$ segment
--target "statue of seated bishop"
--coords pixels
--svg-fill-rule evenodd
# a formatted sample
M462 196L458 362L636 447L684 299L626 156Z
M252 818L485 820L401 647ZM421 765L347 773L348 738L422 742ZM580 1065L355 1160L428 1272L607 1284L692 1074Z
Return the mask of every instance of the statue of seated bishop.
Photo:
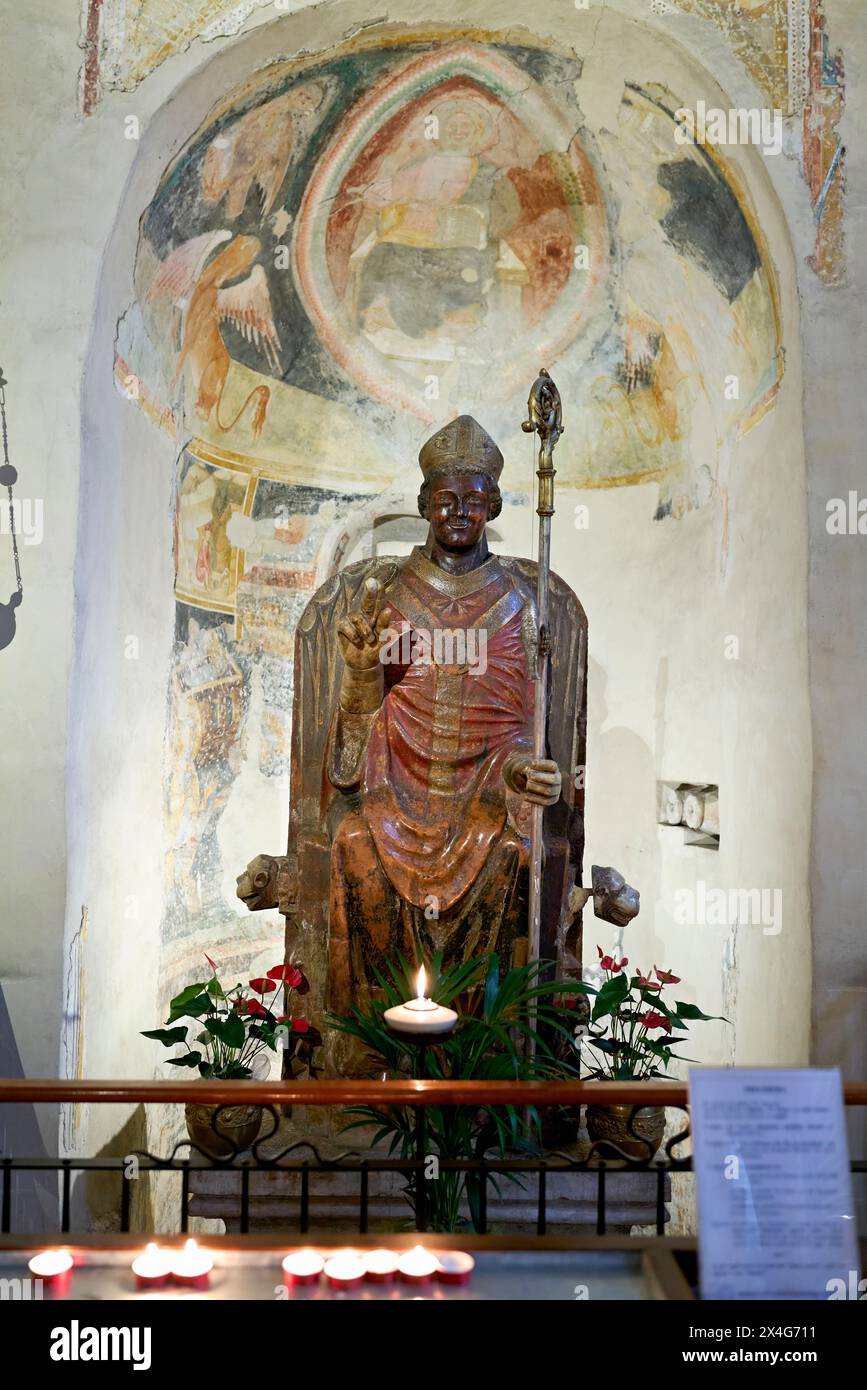
M540 803L544 810L540 954L566 973L581 974L581 910L590 892L581 888L586 714L587 619L575 594L557 575L550 576L550 671L546 758L532 753L537 633L535 563L489 552L485 525L500 514L503 458L494 441L472 417L463 414L439 431L421 447L419 513L429 524L427 541L405 558L375 557L346 567L320 586L302 613L296 636L288 848L285 856L257 856L238 878L238 895L252 911L276 907L286 916L286 958L302 966L311 984L310 1017L345 1011L368 996L376 970L399 950L411 961L428 960L441 950L447 963L495 950L504 966L527 959L530 807ZM594 867L596 913L621 925L638 911L638 896L620 876Z

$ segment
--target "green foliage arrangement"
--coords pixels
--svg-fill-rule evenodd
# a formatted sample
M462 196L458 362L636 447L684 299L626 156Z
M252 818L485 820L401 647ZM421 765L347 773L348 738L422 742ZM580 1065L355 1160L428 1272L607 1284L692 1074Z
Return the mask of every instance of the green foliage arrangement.
M275 1051L281 1046L310 1069L313 1049L321 1043L321 1037L306 1019L291 1012L278 1014L271 1005L271 995L275 998L307 993L309 986L301 970L290 964L275 965L267 974L226 990L219 981L215 961L205 956L213 974L209 980L189 985L171 1000L169 1015L164 1028L141 1032L143 1036L159 1042L165 1047L180 1045L187 1050L168 1060L171 1065L194 1069L205 1079L239 1080L252 1078L254 1062L268 1051ZM178 1024L179 1019L191 1019L200 1030L189 1042L189 1025Z
M443 970L441 955L432 962L431 997L439 1004L458 1007L459 1021L453 1034L425 1051L425 1074L429 1079L474 1080L540 1080L569 1075L571 1070L557 1055L551 1041L572 1042L572 1022L561 1006L565 997L590 991L581 982L556 980L551 962L533 961L501 973L498 957L492 952ZM427 1150L442 1160L479 1160L537 1148L541 1128L538 1112L532 1107L507 1105L476 1108L469 1106L426 1107ZM403 1003L414 994L413 969L401 955L375 976L383 997L345 1015L328 1015L329 1027L360 1040L369 1054L372 1074L400 1077L412 1073L415 1048L391 1034L383 1018L385 1010ZM453 1232L462 1229L464 1200L475 1228L480 1229L480 1175L442 1169L436 1181L426 1182L426 1207L430 1229ZM347 1129L373 1128L372 1144L389 1140L389 1152L404 1158L415 1157L415 1112L409 1107L380 1107L364 1105L346 1109ZM417 1205L417 1177L411 1176L404 1193L414 1212Z
M690 1022L714 1020L695 1005L677 1000L672 1006L662 997L664 988L682 982L669 970L654 969L646 974L640 970L631 976L626 973L628 958L616 959L597 946L600 968L605 979L598 990L588 985L584 989L595 997L588 1025L580 1029L582 1048L590 1057L589 1079L638 1080L665 1077L672 1061L693 1061L672 1050L686 1041Z

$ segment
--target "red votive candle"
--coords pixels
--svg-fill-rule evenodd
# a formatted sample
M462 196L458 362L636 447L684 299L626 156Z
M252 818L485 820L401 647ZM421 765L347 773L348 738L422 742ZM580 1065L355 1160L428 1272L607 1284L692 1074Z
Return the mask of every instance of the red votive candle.
M171 1277L180 1286L203 1290L208 1289L210 1274L214 1265L213 1256L207 1251L199 1248L195 1240L189 1239L182 1250L171 1252Z
M131 1268L138 1289L154 1289L162 1287L168 1282L171 1273L172 1251L162 1249L154 1243L149 1243L144 1252L133 1261Z
M68 1251L51 1249L43 1251L32 1257L28 1263L28 1268L32 1276L42 1282L43 1288L49 1290L52 1295L61 1296L65 1295L69 1288L74 1262Z
M398 1269L401 1280L406 1283L413 1284L423 1284L429 1282L437 1272L438 1263L435 1256L420 1246L418 1246L400 1256L398 1263Z
M304 1249L290 1253L282 1260L283 1279L284 1285L288 1288L299 1286L315 1284L319 1279L325 1266L325 1262L322 1256L312 1249Z
M378 1249L367 1252L362 1256L367 1280L372 1283L385 1284L393 1282L397 1275L398 1263L398 1258L395 1253L386 1249Z
M355 1251L345 1250L337 1253L326 1261L324 1267L324 1274L330 1286L337 1290L353 1288L360 1284L365 1275L365 1266L363 1261Z
M438 1253L438 1262L437 1277L440 1282L455 1285L463 1285L469 1282L475 1266L474 1258L466 1253L458 1251L443 1251Z

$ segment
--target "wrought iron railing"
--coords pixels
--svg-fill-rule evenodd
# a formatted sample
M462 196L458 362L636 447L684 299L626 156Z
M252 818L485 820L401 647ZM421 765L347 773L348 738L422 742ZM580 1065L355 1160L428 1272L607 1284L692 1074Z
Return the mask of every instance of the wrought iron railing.
M241 1235L250 1230L252 1174L272 1171L298 1175L297 1222L286 1228L305 1235L310 1228L313 1187L317 1175L337 1172L357 1177L357 1232L367 1234L371 1207L370 1178L376 1174L397 1174L414 1183L416 1230L428 1230L429 1200L425 1169L429 1159L426 1111L430 1106L535 1107L540 1113L559 1107L630 1105L628 1139L641 1156L623 1151L609 1139L590 1141L580 1153L544 1150L513 1156L490 1152L481 1158L437 1159L439 1172L473 1173L479 1196L475 1225L480 1234L487 1233L489 1187L499 1176L535 1177L535 1231L541 1237L549 1230L549 1180L552 1174L590 1172L595 1180L595 1229L598 1236L607 1234L610 1187L625 1173L653 1173L653 1205L657 1235L665 1233L668 1176L692 1171L687 1086L677 1082L501 1082L398 1080L389 1081L339 1080L258 1082L170 1081L122 1082L0 1079L0 1103L174 1104L192 1102L216 1106L211 1125L228 1153L219 1158L188 1138L178 1141L166 1156L135 1150L137 1172L176 1173L179 1178L179 1224L182 1234L189 1229L191 1185L197 1173L211 1169L239 1174L238 1222ZM349 1149L327 1158L310 1139L297 1140L276 1151L268 1146L279 1131L280 1112L291 1106L314 1106L340 1110L359 1105L409 1108L414 1114L413 1156L391 1157ZM0 1232L10 1234L15 1175L25 1171L60 1175L59 1234L71 1233L71 1180L75 1173L117 1173L119 1185L119 1221L121 1233L130 1230L131 1195L130 1154L97 1157L63 1156L38 1158L9 1153L0 1158ZM241 1105L261 1105L271 1122L248 1149L238 1150L217 1127L223 1111ZM659 1149L635 1129L636 1116L650 1106L683 1113ZM867 1083L845 1086L846 1105L867 1106ZM867 1161L852 1162L854 1173L867 1174Z

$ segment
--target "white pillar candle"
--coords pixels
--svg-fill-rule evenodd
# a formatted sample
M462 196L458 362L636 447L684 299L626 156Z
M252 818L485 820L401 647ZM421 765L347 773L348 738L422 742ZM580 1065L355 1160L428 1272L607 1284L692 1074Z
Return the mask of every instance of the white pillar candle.
M386 1010L384 1014L386 1025L394 1032L413 1035L420 1038L446 1035L453 1030L458 1020L457 1012L438 1004L425 996L426 974L423 965L419 971L417 983L417 997L399 1006Z

